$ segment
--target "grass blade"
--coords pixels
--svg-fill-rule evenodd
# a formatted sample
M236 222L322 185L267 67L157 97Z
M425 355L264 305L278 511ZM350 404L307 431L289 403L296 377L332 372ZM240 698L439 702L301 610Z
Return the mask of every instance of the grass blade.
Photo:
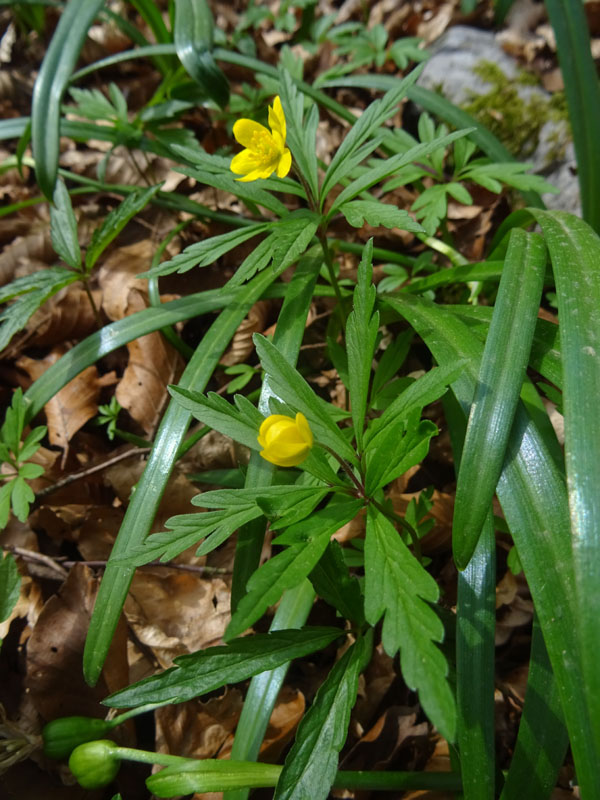
M514 753L500 800L547 800L555 787L559 769L564 760L568 745L568 737L563 718L558 691L537 617L534 617L529 671L524 705Z
M453 529L453 550L456 563L460 570L466 567L474 551L485 519L489 511L504 459L505 451L529 357L544 279L546 259L546 251L542 238L536 234L528 234L517 228L511 232L511 238L482 360L467 429L457 483Z
M560 0L546 0L546 9L555 34L559 61L564 83L578 167L578 174L584 219L593 227L596 232L600 232L600 151L597 144L600 139L600 91L595 63L591 53L590 38L583 3Z
M97 682L133 575L133 569L115 564L116 560L127 555L130 549L142 543L150 528L192 414L171 400L160 426L145 470L130 501L123 523L116 540L97 597L84 652L84 675L91 686ZM203 391L231 337L252 306L271 282L276 279L277 273L270 270L259 275L244 287L244 294L237 297L237 302L229 304L210 327L187 366L179 383L182 388ZM159 312L152 309L153 315Z
M559 310L561 349L563 366L563 403L565 423L565 456L575 568L575 584L578 607L577 621L579 625L586 690L591 718L593 722L596 747L600 752L600 678L597 656L600 651L600 500L598 485L600 458L600 418L598 414L598 399L600 395L600 256L600 239L586 222L564 212L535 212L535 216L542 228L549 248L554 272Z
M566 489L563 479L538 432L523 409L518 407L503 469L497 491L531 590L561 698L582 795L591 798L600 796L600 776L587 697L584 691L580 650L581 644L575 628L574 577ZM388 304L406 318L422 337L440 364L453 363L460 359L468 359L463 374L453 383L453 389L466 415L473 396L483 347L460 320L426 300L407 296L386 299Z
M458 576L458 592L456 620L457 738L465 800L493 800L495 793L496 768L495 763L495 617L496 549L492 517L487 515L481 536L469 565ZM444 407L449 428L456 467L461 463L463 442L466 428L464 414L450 391L444 398Z
M214 20L207 0L175 0L175 12L174 39L178 57L189 75L198 83L202 90L223 109L229 101L229 84L224 74L216 64L212 53Z
M36 179L45 196L51 201L57 176L58 166L61 105L62 97L86 37L87 31L104 4L104 0L70 0L65 7L44 58L34 87L32 107L32 144L36 167Z

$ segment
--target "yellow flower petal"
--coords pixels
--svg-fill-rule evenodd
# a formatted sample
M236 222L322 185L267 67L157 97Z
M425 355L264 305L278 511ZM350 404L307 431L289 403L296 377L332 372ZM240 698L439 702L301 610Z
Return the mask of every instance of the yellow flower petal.
M273 106L269 107L268 120L269 127L273 133L277 132L281 137L283 143L285 143L286 137L286 122L280 98L281 97L277 96L274 99Z
M233 134L236 140L245 147L252 149L252 142L254 137L266 136L272 139L270 131L262 125L252 120L244 118L236 121L233 127Z
M264 420L259 429L258 442L262 448L260 455L266 460L278 466L289 467L298 465L306 458L313 444L313 436L307 421L303 415L298 413L295 420L284 415L271 415Z
M284 152L279 161L277 168L277 177L283 178L287 176L291 168L292 162L292 158L291 153L289 149L285 148Z

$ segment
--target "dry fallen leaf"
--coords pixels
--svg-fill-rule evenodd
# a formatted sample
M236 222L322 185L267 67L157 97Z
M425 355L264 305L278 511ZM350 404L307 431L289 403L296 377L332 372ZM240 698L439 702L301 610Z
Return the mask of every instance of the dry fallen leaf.
M84 370L62 388L44 407L47 419L48 437L51 444L64 448L63 463L66 456L68 444L73 436L86 422L97 414L100 389L115 382L115 376L112 372L100 377L96 366L90 366ZM36 380L67 351L64 346L56 346L43 360L35 360L24 355L16 362L18 367L26 372L32 380Z
M171 667L174 657L219 644L230 618L230 592L222 578L210 579L197 574L163 567L151 567L138 571L134 577L125 606L125 614L139 642L152 651L158 663L164 668Z
M104 715L104 709L98 703L108 694L128 684L128 669L126 659L126 628L122 621L118 624L98 686L91 688L84 682L82 666L82 655L98 584L91 571L86 567L77 565L71 569L67 579L56 594L51 596L42 610L27 645L27 673L26 684L38 711L44 720L76 714L96 717Z

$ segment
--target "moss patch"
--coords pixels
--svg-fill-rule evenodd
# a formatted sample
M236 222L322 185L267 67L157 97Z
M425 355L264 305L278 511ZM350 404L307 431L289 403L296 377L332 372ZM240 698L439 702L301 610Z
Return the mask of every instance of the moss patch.
M568 126L568 114L564 92L556 92L548 101L534 94L528 100L519 95L519 88L525 86L538 86L538 79L533 75L522 70L515 79L509 79L495 63L487 61L480 61L473 70L478 77L492 85L491 90L484 94L470 93L470 100L462 107L494 133L513 155L520 158L527 158L536 150L542 126L549 121L566 121ZM549 163L564 156L564 150L567 142L558 131L548 156Z

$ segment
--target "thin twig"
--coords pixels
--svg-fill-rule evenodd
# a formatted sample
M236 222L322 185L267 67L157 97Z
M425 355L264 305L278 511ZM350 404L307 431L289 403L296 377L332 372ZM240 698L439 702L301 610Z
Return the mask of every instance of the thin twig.
M147 454L151 448L134 448L119 454L110 458L105 461L71 474L48 486L38 491L35 496L36 505L40 500L58 490L76 481L101 471L121 461L138 456Z

